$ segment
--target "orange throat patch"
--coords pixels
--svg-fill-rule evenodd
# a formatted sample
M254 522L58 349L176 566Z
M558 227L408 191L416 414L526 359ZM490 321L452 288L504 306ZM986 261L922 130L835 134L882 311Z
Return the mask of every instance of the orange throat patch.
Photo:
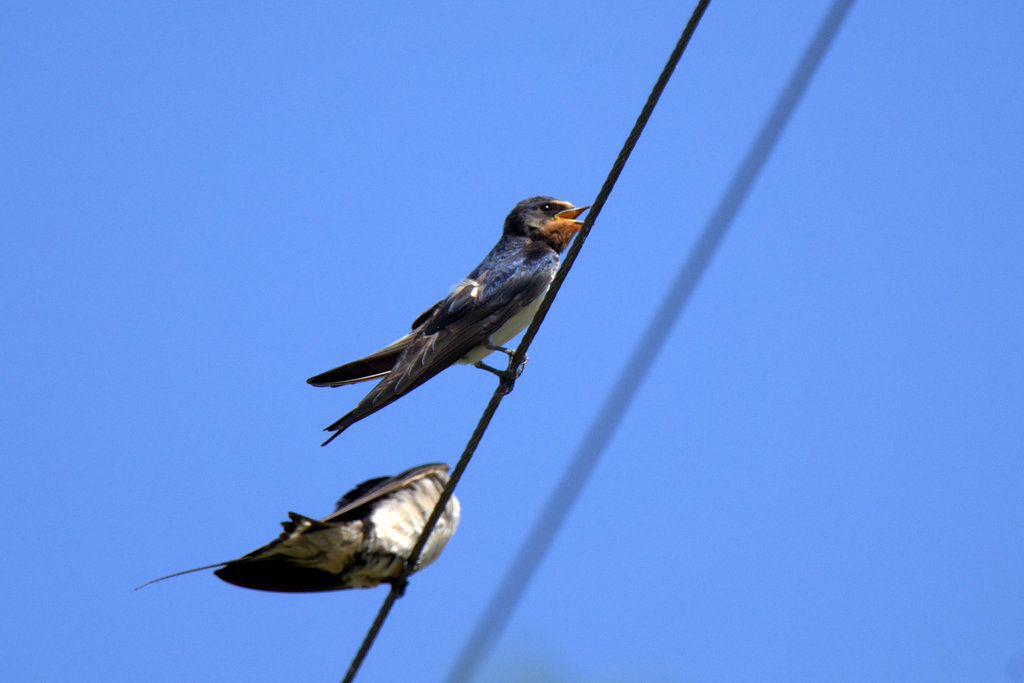
M576 220L554 218L543 226L542 231L553 248L560 253L567 247L571 239L580 228L582 224Z

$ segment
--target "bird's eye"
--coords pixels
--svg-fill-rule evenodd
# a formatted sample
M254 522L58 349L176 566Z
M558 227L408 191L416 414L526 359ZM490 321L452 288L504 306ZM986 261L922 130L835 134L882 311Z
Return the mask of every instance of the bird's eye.
M552 209L552 205L549 203L545 203L540 207L543 212L550 212Z

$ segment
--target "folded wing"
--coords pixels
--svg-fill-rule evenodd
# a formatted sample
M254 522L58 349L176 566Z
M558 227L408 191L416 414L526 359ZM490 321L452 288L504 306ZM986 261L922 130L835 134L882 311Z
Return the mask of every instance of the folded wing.
M325 429L339 433L355 422L380 409L417 387L460 359L476 347L487 342L490 336L546 290L558 258L552 253L541 268L520 268L488 277L484 273L477 279L494 283L489 287L480 284L472 296L467 295L471 280L464 281L467 285L457 289L448 297L430 310L430 315L419 320L421 324L395 362L392 368L353 410Z
M386 375L390 371L401 354L408 346L414 335L410 333L385 347L371 354L311 377L306 381L311 385L321 387L333 387L370 380Z

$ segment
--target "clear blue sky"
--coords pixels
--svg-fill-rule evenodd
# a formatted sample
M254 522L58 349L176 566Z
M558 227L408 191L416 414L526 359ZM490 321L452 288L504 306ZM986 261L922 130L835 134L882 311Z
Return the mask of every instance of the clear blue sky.
M6 680L338 680L384 596L384 589L305 595L253 593L199 573L130 593L132 586L168 572L235 557L271 540L288 510L320 517L351 484L429 461L455 462L495 382L474 368L453 368L320 449L321 428L354 406L365 388L311 389L303 379L390 341L480 261L515 201L537 193L590 203L691 9L688 2L383 5L302 3L276 7L198 3L23 3L0 9L2 296L2 502L8 528L2 628ZM1024 3L860 3L851 14L656 366L482 674L495 681L1024 680L1024 46ZM532 349L525 373L498 413L459 489L464 522L437 564L414 578L366 663L361 681L437 680L448 667L518 545L825 10L825 1L756 7L714 1Z

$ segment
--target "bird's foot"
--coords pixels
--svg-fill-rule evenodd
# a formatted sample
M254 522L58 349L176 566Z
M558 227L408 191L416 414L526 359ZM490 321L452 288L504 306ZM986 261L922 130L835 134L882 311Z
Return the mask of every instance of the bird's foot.
M486 342L485 347L491 351L499 351L506 354L510 360L513 358L516 350ZM523 367L529 360L528 355L524 354L523 360L519 365L516 371L516 379L522 374Z
M474 365L474 367L490 372L494 374L500 378L507 373L507 370L500 370L484 363L481 361L477 361Z
M516 350L486 342L485 347L491 351L499 351L504 353L511 359L515 351Z
M516 368L512 369L499 370L480 361L476 362L474 366L480 369L490 372L498 377L505 386L505 394L510 393L515 382L521 375L528 359L525 358Z

